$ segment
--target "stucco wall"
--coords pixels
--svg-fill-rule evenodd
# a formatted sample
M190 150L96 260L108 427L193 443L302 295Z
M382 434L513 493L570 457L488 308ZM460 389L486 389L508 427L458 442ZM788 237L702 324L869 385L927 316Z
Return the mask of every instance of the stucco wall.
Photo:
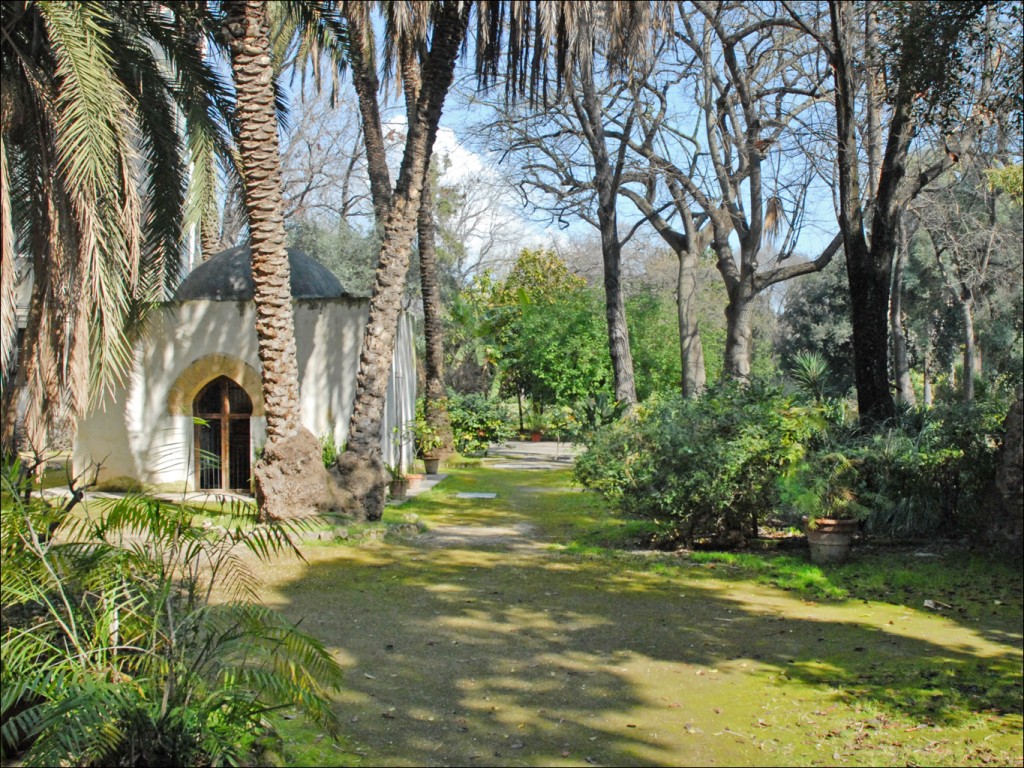
M255 404L251 425L253 445L260 445L265 439L253 303L204 301L170 303L155 312L144 339L137 345L132 380L80 422L74 454L74 470L79 473L92 462L101 463L100 482L125 477L156 485L192 486L194 478L192 400L205 384L220 375L228 375L246 389ZM301 421L317 437L332 431L339 446L345 442L353 403L358 356L369 307L364 299L342 298L295 302L297 355L299 368ZM397 369L415 371L411 330L404 318L396 350ZM389 391L387 414L410 413L415 399L415 375L402 377L402 408L395 408L396 394ZM393 422L386 425L385 436L390 435Z

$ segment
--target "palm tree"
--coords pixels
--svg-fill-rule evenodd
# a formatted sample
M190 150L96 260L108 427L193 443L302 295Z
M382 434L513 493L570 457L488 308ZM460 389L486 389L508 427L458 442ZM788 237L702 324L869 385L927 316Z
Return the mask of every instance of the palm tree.
M231 0L222 4L225 12L222 28L223 41L229 50L236 93L235 129L243 187L243 198L249 225L257 334L267 426L267 443L262 457L253 469L256 497L262 516L273 518L292 517L336 506L333 482L321 463L321 450L316 438L299 422L299 387L289 266L281 194L281 180L273 70L266 0Z
M210 117L223 103L218 82L194 49L180 44L183 38L163 7L154 2L21 2L4 2L0 11L2 65L0 106L3 240L0 289L0 316L4 317L0 361L4 381L2 443L4 452L15 451L15 430L21 403L29 446L38 451L45 447L48 425L68 413L77 414L128 372L133 338L148 305L178 273L187 198L186 145L194 151L218 147L217 129ZM34 278L27 330L17 355L18 377L8 382L14 364L13 277L19 251L29 260Z
M348 57L359 102L371 184L382 242L368 324L364 336L348 448L338 459L338 469L368 518L374 519L382 513L386 476L379 451L386 388L397 329L397 323L419 211L423 182L458 53L465 41L472 4L443 0L433 3L383 4L386 25L385 72L392 71L397 53L399 75L404 87L409 117L405 149L397 183L392 192L384 158L375 61L375 41L370 16L374 3L344 2L341 8L351 43ZM510 98L526 92L543 99L550 77L558 86L573 62L593 56L593 34L577 34L582 30L597 31L597 20L609 31L608 58L611 67L629 67L636 56L648 54L653 31L671 11L671 3L553 3L535 2L481 2L477 13L475 66L482 85L492 84L505 60L506 92Z
M337 468L368 519L378 519L382 512L387 476L380 453L384 400L391 366L402 296L410 261L412 240L416 235L423 183L447 92L452 82L456 58L464 40L469 18L469 4L446 0L439 3L387 7L388 34L398 44L401 75L406 96L409 121L404 154L396 186L391 190L383 155L382 131L374 70L374 42L368 4L346 3L343 10L352 42L350 60L363 123L373 197L382 243L360 360L355 403L349 429L348 450L340 455ZM418 57L416 52L430 29L430 46ZM397 30L409 30L404 36Z

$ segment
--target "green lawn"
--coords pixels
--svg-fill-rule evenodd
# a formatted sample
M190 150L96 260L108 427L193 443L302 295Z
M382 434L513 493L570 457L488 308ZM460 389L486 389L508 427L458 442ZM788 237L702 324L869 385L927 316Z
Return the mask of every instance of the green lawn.
M417 765L815 765L1021 764L1022 590L1020 570L981 556L950 552L924 558L916 550L862 551L855 563L833 567L811 566L799 551L783 554L643 553L606 546L631 541L630 525L612 518L596 496L571 488L568 471L518 471L460 468L434 490L388 510L379 529L395 534L303 546L306 562L282 561L263 568L264 599L323 639L347 669L347 684L336 696L344 733L338 744L296 719L283 720L283 759L290 764ZM496 492L494 500L454 498L459 491ZM465 542L443 538L453 532L475 531Z

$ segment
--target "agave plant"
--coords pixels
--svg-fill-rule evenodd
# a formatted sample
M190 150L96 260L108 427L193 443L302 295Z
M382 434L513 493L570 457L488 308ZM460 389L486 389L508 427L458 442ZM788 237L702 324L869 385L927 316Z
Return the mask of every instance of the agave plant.
M44 501L30 495L27 502L4 471L2 533L3 656L0 734L4 756L26 747L25 765L214 765L248 763L273 734L266 715L278 706L296 706L329 730L336 726L328 695L342 680L342 671L321 643L254 599L255 580L241 555L245 550L262 559L295 549L291 537L297 524L252 525L253 513L237 508L227 528L197 522L197 509L141 496L125 497L96 512L54 520L54 510Z
M820 402L824 400L828 393L828 380L829 370L827 360L819 353L815 351L799 353L794 357L790 375L800 391L815 401Z

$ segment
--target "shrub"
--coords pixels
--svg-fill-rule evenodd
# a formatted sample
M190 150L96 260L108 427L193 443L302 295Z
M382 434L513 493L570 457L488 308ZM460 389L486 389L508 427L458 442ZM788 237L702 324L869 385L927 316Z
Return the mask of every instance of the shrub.
M489 444L511 439L515 436L515 428L508 422L503 405L480 394L461 395L449 392L448 409L456 451L464 455L478 454L485 452Z
M576 464L576 479L616 502L625 513L655 520L685 542L711 537L721 542L742 540L744 532L755 535L760 519L777 505L776 483L781 473L804 455L807 443L826 426L820 409L801 406L775 388L756 383L745 387L725 383L696 399L669 398L636 410L634 416L595 433Z
M139 496L126 497L86 516L64 514L15 485L14 475L5 468L0 536L2 576L3 653L0 738L5 756L30 744L26 765L197 765L250 764L271 733L265 715L278 705L296 706L327 727L336 725L326 693L341 682L343 673L319 641L301 632L276 612L252 602L256 581L237 555L240 546L262 558L293 548L288 530L280 524L256 526L250 513L239 512L234 529L197 524L192 508Z
M942 406L929 410L908 412L888 428L865 438L853 438L873 511L867 520L867 530L878 534L912 536L936 534L952 535L970 531L982 522L985 506L985 495L995 473L997 451L1002 438L1002 426L1007 404L994 399L968 405Z
M973 404L905 411L887 428L865 435L847 421L843 403L810 391L811 402L796 400L771 387L723 385L694 400L670 398L639 407L632 416L585 437L587 451L576 460L576 479L614 502L625 513L653 520L685 543L712 536L721 544L741 541L733 532L744 529L752 534L762 518L779 510L794 517L819 511L864 518L868 533L908 536L963 534L984 524L985 496L992 480L1008 402L996 396Z

